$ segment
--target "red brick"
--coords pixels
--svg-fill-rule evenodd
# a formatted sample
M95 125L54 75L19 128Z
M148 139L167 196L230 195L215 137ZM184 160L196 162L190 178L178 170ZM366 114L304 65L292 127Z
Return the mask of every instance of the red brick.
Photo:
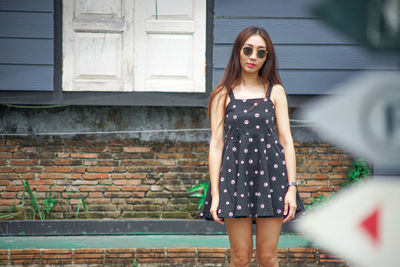
M59 191L65 191L65 187L61 186L52 186L52 188L51 188L48 186L35 186L36 191L41 192Z
M8 186L10 183L10 181L6 180L0 180L0 186Z
M33 179L35 178L35 174L31 173L22 173L24 174L20 174L20 178L23 180L28 180Z
M0 152L16 152L18 151L18 147L2 146L0 146Z
M317 180L311 179L313 180L305 180L307 181L303 184L301 185L304 186L309 186L318 185L320 186L327 185L327 182L329 181L325 180Z
M30 172L35 173L39 173L43 171L43 168L41 167L30 167L29 170Z
M126 178L137 179L144 179L146 178L146 174L144 173L128 173L130 174L126 174Z
M72 184L75 185L98 185L99 183L99 181L95 180L76 180L75 182L74 180Z
M125 152L150 152L151 150L151 148L149 147L124 147L123 150Z
M334 172L339 173L346 173L348 172L348 168L346 167L335 167L334 170Z
M85 167L73 166L75 167L71 167L71 172L76 173L85 173Z
M117 186L109 186L107 190L110 191L121 191L121 188Z
M125 179L123 180L124 182L126 178L126 174L118 173L111 173L110 176L112 180L116 181L121 179Z
M10 173L14 170L13 169L12 167L0 167L0 173Z
M333 185L341 185L347 180L343 179L330 179L330 184Z
M325 166L329 165L329 161L325 160L315 160L311 161L306 161L304 164L304 166Z
M113 180L113 184L118 185L138 185L142 182L139 180Z
M54 184L54 180L31 180L33 181L29 181L29 183L31 186L38 185L52 185Z
M102 192L90 192L89 195L90 198L103 198L104 196Z
M135 187L133 186L122 186L121 189L121 191L135 191Z
M109 174L107 173L95 173L91 174L83 174L82 177L84 179L107 179L109 178Z
M15 199L0 199L0 206L3 205L13 205L11 204L15 203Z
M63 159L58 159L54 161L56 165L81 165L82 163L82 161L81 160L77 160Z
M165 159L169 159L173 158L175 159L179 159L183 158L183 154L181 153L156 153L155 156L156 158Z
M149 186L136 186L135 189L135 191L148 191L149 190Z
M7 186L6 190L9 191L13 192L14 191L21 191L23 190L23 186L21 185L19 186Z
M327 192L316 192L318 193L313 193L313 198L316 198L322 195L326 197L329 197L331 193Z
M317 173L313 175L313 178L318 179L327 179L328 177L328 175L323 173Z
M0 153L0 158L3 159L8 159L12 158L12 153Z
M331 186L322 186L320 189L321 192L329 192L333 191Z
M94 172L105 173L109 173L113 171L113 168L111 167L90 167L86 168L86 171L89 172Z
M97 158L98 156L98 154L96 153L72 153L69 155L73 158Z
M74 254L75 259L103 259L103 254L102 252L98 253L92 251L88 251L87 253L80 252L76 252L75 250L75 256Z
M316 147L315 150L317 153L325 153L329 150L325 147Z
M20 180L20 176L17 174L13 173L9 173L5 174L6 173L0 173L0 179L3 180Z
M319 191L319 188L321 187L317 186L302 186L301 188L302 192L315 192Z
M97 190L96 187L97 186L80 186L79 190L83 192L88 191L95 192Z
M28 160L24 159L26 160L12 160L10 161L10 165L15 166L31 166L37 164L37 160Z
M330 179L345 179L347 178L347 174L343 173L329 173L329 175L328 175Z
M55 167L46 167L44 170L45 172L50 173L67 173L71 172L71 167L63 167L57 166Z
M16 197L17 195L17 193L15 192L2 192L1 194L1 198L5 199L12 198L12 199Z
M317 251L317 249L313 248L288 248L288 251L291 252L296 252L307 253L305 252L310 253L316 253Z

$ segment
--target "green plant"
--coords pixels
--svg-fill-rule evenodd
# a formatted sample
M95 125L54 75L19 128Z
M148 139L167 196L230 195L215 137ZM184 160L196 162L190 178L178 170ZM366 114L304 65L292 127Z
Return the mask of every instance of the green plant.
M30 197L30 202L33 213L33 219L36 215L40 220L44 220L44 216L36 199L30 187L29 182L25 180L24 182L23 180L23 188L26 190ZM24 197L24 193L23 191L23 195Z
M77 219L79 217L79 213L81 204L81 202L85 213L86 218L90 217L89 216L87 208L85 202L83 198L80 198L78 201L77 206L76 217Z
M199 191L201 192L192 193L189 197L201 198L199 200L198 206L198 209L201 209L202 205L203 206L206 196L209 186L209 183L204 182L190 188L187 192L192 192Z
M30 186L28 181L24 180L26 181L22 181L23 189L21 203L17 205L13 204L11 209L7 211L8 213L0 216L0 219L12 219L33 220L38 219L43 220L48 219L52 219L55 207L58 205L61 207L62 213L64 219L69 219L69 214L70 202L67 197L65 208L61 200L54 199L53 194L54 194L51 190L46 194L46 198L42 202L42 206L40 205L33 192ZM77 205L76 214L76 218L80 217L78 216L82 206L86 218L89 218L88 210L85 202L83 198L79 198ZM26 199L25 192L30 196L29 200ZM48 189L52 189L51 185Z
M348 175L346 182L342 185L345 186L350 185L350 184L358 182L364 178L369 176L371 173L371 171L366 164L366 163L363 159L359 159L352 162L349 168Z
M53 192L50 191L48 194L46 199L44 200L43 201L44 218L47 219L51 219L52 217L52 212L56 205L57 203L62 209L62 205L60 201L56 200L51 196L53 196ZM48 189L52 189L51 185Z

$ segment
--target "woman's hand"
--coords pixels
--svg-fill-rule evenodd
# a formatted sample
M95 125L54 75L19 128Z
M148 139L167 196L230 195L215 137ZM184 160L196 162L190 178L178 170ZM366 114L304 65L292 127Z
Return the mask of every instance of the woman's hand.
M297 188L294 186L289 186L288 190L285 196L284 205L284 213L285 219L284 217L283 223L285 223L291 220L295 217L295 213L297 208L296 196L296 192Z
M213 196L211 205L210 212L215 222L222 224L224 224L223 219L218 217L217 212L219 204L219 196Z

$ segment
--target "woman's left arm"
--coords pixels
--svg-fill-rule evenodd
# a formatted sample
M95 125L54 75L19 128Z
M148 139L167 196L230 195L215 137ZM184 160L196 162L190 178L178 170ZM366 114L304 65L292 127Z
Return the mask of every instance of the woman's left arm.
M275 107L276 128L279 142L284 148L284 152L287 171L288 182L296 182L296 159L294 147L293 140L291 133L289 118L288 105L287 97L284 88L280 85L274 85L273 90L271 95L271 99L274 103ZM284 213L285 217L283 221L284 223L294 218L297 206L296 197L296 186L291 185L288 189L287 193L285 197L284 208Z

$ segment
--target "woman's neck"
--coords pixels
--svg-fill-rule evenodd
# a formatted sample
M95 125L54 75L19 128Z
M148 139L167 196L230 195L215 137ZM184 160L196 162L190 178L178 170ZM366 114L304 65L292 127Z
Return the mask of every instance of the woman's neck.
M240 82L240 86L249 88L256 87L260 85L260 78L258 75L258 73L246 74L248 73L244 74L242 73L241 81Z

